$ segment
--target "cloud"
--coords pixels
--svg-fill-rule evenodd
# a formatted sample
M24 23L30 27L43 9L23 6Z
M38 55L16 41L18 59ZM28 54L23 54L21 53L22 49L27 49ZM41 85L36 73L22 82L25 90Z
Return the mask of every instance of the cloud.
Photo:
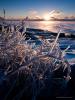
M28 13L28 17L31 19L40 19L44 18L45 15L47 15L51 18L50 19L58 18L56 19L74 19L75 17L75 16L74 16L70 15L72 16L68 15L66 17L66 15L63 11L59 10L53 10L49 12L47 12L44 14L41 15L43 16L40 16L38 11L36 10L30 9Z
M51 18L52 17L59 18L60 17L64 17L64 13L61 11L56 10L52 10L49 14Z
M75 16L73 15L67 15L62 11L58 10L60 11L56 10L52 10L49 14L51 18L55 18L62 19L75 19Z
M29 15L36 15L38 12L34 10L30 10L32 11L29 11Z
M33 19L35 18L39 19L38 18L40 19L41 18L36 10L31 10L28 12L28 16Z

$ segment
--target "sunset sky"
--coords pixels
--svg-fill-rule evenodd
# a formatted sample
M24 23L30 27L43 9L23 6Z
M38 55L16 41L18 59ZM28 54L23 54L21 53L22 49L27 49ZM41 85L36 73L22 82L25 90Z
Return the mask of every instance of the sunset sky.
M24 17L28 16L33 17L33 16L38 18L42 17L41 18L46 15L48 14L52 17L56 16L57 17L61 15L66 16L66 15L69 16L75 16L75 0L0 0L0 16L3 16L3 7L6 11L6 15L9 19L9 17L18 18Z

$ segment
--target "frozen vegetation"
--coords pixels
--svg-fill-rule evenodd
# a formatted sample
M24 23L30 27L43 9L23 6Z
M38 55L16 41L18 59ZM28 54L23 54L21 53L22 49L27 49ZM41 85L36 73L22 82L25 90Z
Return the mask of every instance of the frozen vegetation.
M46 80L49 80L49 84L51 84L51 79L57 79L57 78L61 80L62 78L66 82L65 85L70 78L70 73L71 71L70 66L66 59L64 58L65 54L65 51L62 52L59 47L58 39L60 34L60 31L58 34L55 40L54 41L50 41L46 39L41 39L40 37L41 45L36 46L36 44L34 43L29 43L30 40L25 40L26 36L25 33L21 32L20 33L18 29L12 31L6 30L2 30L4 31L0 32L0 72L2 72L3 73L0 80L0 85L5 80L12 80L12 83L9 81L9 84L11 84L11 88L9 89L8 93L5 94L5 100L9 100L8 99L16 84L18 84L20 83L16 81L18 80L17 78L13 79L10 77L15 77L15 76L19 78L21 75L21 79L23 82L24 79L25 83L24 84L22 83L24 86L21 90L20 88L19 94L18 91L15 96L13 96L14 99L12 100L19 100L28 89L30 89L32 90L28 92L30 93L29 96L30 96L31 93L31 98L32 100L36 100L37 97L40 93L46 86ZM57 74L57 75L62 77L56 77L55 72L56 71L58 70L61 69L61 72ZM62 73L61 74L61 75L58 74ZM23 76L23 80L22 79Z

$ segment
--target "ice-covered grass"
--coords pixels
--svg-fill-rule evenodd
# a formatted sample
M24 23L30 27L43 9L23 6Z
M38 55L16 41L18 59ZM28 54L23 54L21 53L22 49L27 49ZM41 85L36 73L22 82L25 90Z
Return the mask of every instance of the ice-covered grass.
M69 78L70 70L71 72L70 66L66 59L64 58L63 54L60 49L59 46L58 42L57 42L59 34L58 35L56 38L56 40L52 42L49 42L49 41L45 39L41 39L41 43L43 43L39 46L36 46L35 43L29 44L26 39L25 41L25 36L17 30L18 31L10 32L4 32L0 33L0 69L4 69L4 75L7 76L15 75L15 73L20 74L18 73L22 73L27 76L27 78L31 77L32 79L31 84L32 82L32 89L33 93L32 100L35 100L37 95L41 89L45 86L44 80L52 77L53 72L59 69L60 68L62 68L62 72L65 73L65 70L67 70L66 74L62 76L67 79ZM38 83L37 84L37 79L40 82Z

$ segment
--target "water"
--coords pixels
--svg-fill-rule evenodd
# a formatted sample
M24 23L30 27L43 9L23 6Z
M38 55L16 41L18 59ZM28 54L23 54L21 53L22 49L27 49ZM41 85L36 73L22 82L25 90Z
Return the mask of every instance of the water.
M70 34L75 34L75 21L28 21L30 22L25 22L26 26L32 28L37 28L47 30L54 32L57 32L61 29L62 32L65 33L70 33L68 34L72 33ZM63 46L65 50L65 48L69 45L70 45L69 53L66 53L66 56L65 56L69 62L69 63L74 64L75 62L75 53L74 55L75 51L72 55L72 50L75 50L75 40L71 39L62 39L59 41L61 49Z
M31 28L35 28L38 29L36 28L46 30L54 32L58 32L61 28L61 31L64 33L75 34L75 21L25 21L25 27ZM70 46L69 54L68 52L66 55L66 57L70 64L71 63L75 63L75 52L73 52L73 55L72 53L72 49L74 51L75 49L75 40L73 39L62 39L59 41L61 49L65 49L69 44ZM18 21L13 21L12 24L17 24L20 22Z
M25 21L25 26L28 27L33 28L37 28L51 31L55 32L59 31L60 28L62 31L62 32L71 33L75 34L75 21ZM9 21L9 23L16 24L16 25L20 23L22 21Z
M28 21L30 22L25 22L27 26L28 27L33 28L37 28L51 31L56 32L60 31L58 30L60 29L63 31L61 32L74 33L75 33L75 21L70 22L72 21Z

